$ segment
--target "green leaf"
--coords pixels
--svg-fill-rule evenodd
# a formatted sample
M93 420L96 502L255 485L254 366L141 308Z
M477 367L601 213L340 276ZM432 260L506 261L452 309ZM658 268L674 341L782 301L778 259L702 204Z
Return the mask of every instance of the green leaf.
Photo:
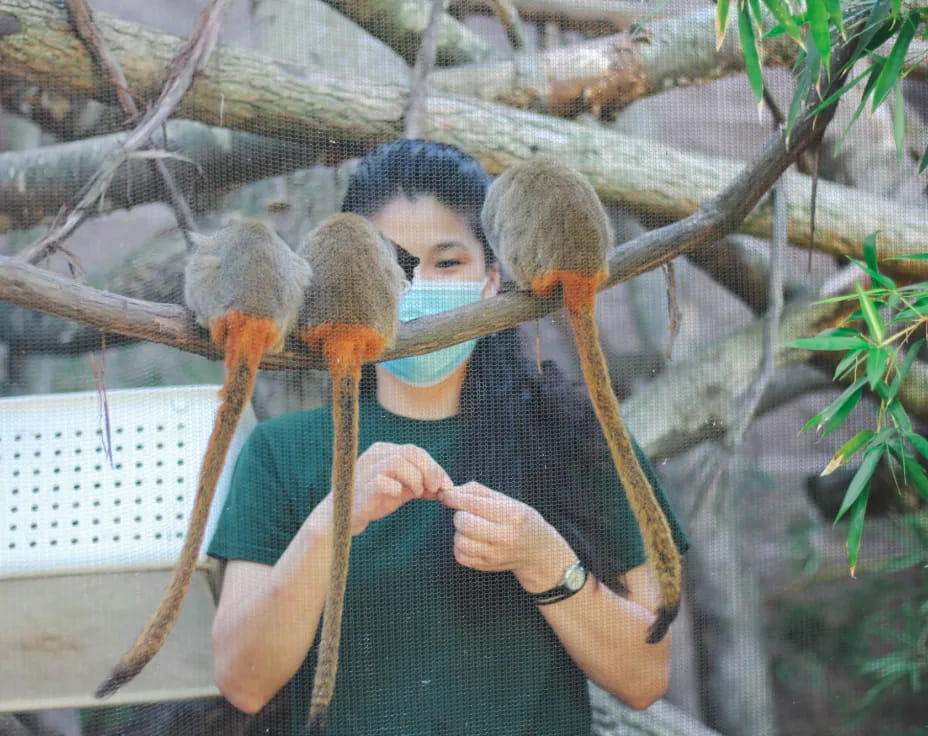
M852 458L865 447L870 440L876 435L873 429L866 429L857 433L851 438L836 452L827 466L819 475L824 476L829 475Z
M868 268L874 272L879 272L877 253L877 236L880 231L874 231L865 237L862 247L865 262Z
M903 21L894 45L882 69L874 87L872 105L872 110L876 110L900 79L908 48L915 34L918 16L917 10L907 15Z
M855 282L855 289L863 312L863 316L872 337L878 343L882 342L885 335L884 326L876 308L869 296L861 286L859 282Z
M830 75L830 61L831 41L829 27L828 13L824 0L808 0L808 18L812 40L817 51L819 57L824 65L827 75Z
M884 36L887 31L890 24L886 22L890 12L890 0L877 0L871 8L871 12L864 29L861 34L852 63L861 56L878 48L885 39Z
M779 27L798 43L801 45L802 41L800 30L791 13L787 5L781 0L763 0L765 4L779 24ZM769 33L764 37L770 37Z
M833 23L839 30L843 36L845 32L843 17L840 0L825 0L825 4L829 15Z
M834 380L840 380L852 371L856 370L868 351L863 348L850 350L840 362L836 368L833 376Z
M885 446L873 447L867 451L861 464L849 485L835 520L836 523L857 500L865 489L869 487L869 483L878 464L885 452Z
M840 427L859 402L863 394L863 387L859 387L843 400L844 401L837 405L833 404L829 409L834 409L829 413L827 409L823 418L826 420L821 435L826 436L839 427Z
M900 401L894 399L891 401L887 402L887 412L895 422L896 426L904 432L908 432L912 431L911 421L905 408Z
M895 86L893 111L892 116L894 137L896 145L897 157L900 165L904 164L905 158L905 122L906 118L905 101L901 82Z
M918 433L912 432L906 433L906 438L911 445L928 461L928 439Z
M854 405L859 401L859 396L866 379L861 376L845 389L840 396L835 399L828 407L816 415L803 426L803 431L812 427L828 421L850 401L853 401ZM858 395L856 399L852 398L856 392Z
M895 374L884 400L888 402L895 398L896 394L903 383L924 341L923 339L907 347L905 355L902 361L896 363Z
M753 25L747 4L742 4L738 10L739 32L746 70L752 90L757 101L760 102L763 98L763 91L764 83Z
M825 351L865 349L869 348L869 343L861 337L830 336L826 333L815 337L801 338L786 343L784 347L790 347L815 351Z
M928 252L924 253L906 254L893 256L889 259L894 260L928 260Z
M857 497L851 510L850 521L846 543L850 576L855 577L864 525L865 513L869 495L869 486Z
M716 50L721 49L727 30L727 19L729 8L729 0L718 0L717 4L716 21Z
M806 44L806 49L812 49L797 55L797 62L798 72L796 76L796 85L790 105L786 128L786 139L788 143L792 131L802 112L804 100L808 98L810 89L817 79L820 62L817 54L811 45Z
M867 380L873 390L876 390L876 386L882 381L888 361L888 355L885 349L877 347L869 349L866 365Z
M861 95L860 101L857 106L847 125L845 127L836 145L836 153L842 148L845 138L856 122L862 112L865 108L875 82L878 77L882 63L882 59L878 56L874 54L868 74L868 80Z
M817 114L832 104L850 89L859 83L861 79L870 75L872 70L868 69L863 72L846 83L840 88L826 98L815 107L812 112L813 115Z
M926 148L919 163L918 168L918 173L920 174L924 172L928 166L928 145Z

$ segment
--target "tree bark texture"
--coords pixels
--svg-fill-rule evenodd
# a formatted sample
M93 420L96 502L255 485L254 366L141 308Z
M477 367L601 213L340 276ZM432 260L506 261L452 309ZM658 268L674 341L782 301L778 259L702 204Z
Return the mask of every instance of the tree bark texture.
M200 211L206 211L226 192L245 183L309 166L321 159L339 158L350 153L342 150L337 155L321 146L209 126L185 120L174 120L167 123L166 130L170 148L177 156L163 159L189 202ZM0 232L31 227L57 214L61 206L74 201L85 183L103 162L107 154L124 139L126 134L117 134L25 150L0 153ZM143 159L129 162L118 170L98 210L99 214L155 201L164 201L167 196L163 183Z
M519 65L527 61L505 60L438 70L430 80L437 89L552 114L570 116L589 111L600 117L608 117L639 97L669 88L704 83L744 71L744 60L736 30L730 29L721 48L716 50L715 8L704 8L649 23L644 32L635 36L619 34L549 50L532 58L546 84L541 88L527 88L519 84ZM783 66L791 63L795 46L785 35L765 42L765 63L769 66ZM601 114L596 108L602 108L608 115Z
M443 93L429 100L427 137L460 146L476 156L492 174L538 153L571 161L590 178L603 200L674 219L690 215L741 168L734 161L688 154L638 138L494 104ZM302 141L349 140L375 144L400 137L406 89L314 73L299 78L264 56L225 47L198 78L179 108L180 115L212 124ZM52 87L64 85L76 93L106 97L109 93L95 75L90 60L53 2L38 0L0 0L0 12L15 16L22 30L0 39L0 74L15 74ZM922 208L904 208L848 187L821 181L818 191L816 248L832 254L862 257L862 241L873 231L880 230L880 257L917 253L925 249L923 234L928 228L928 217ZM181 39L97 13L99 28L121 63L134 93L146 96L156 94L165 67ZM790 241L801 245L808 242L811 182L806 176L786 175ZM748 216L741 229L762 236L770 234L769 208L760 207ZM906 264L904 271L915 278L928 278L928 260Z
M353 20L399 53L409 65L413 64L428 22L430 0L325 0L332 6ZM486 41L474 34L460 22L445 13L439 27L438 48L438 63L448 65L483 61L498 55Z

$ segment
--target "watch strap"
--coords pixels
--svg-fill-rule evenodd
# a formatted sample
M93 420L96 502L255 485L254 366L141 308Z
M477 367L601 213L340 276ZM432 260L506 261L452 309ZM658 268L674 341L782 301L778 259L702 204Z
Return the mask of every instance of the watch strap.
M548 605L559 602L571 597L580 591L584 586L588 577L589 573L579 560L566 570L561 583L553 588L539 593L526 593L527 597L536 605ZM569 585L569 581L578 574L582 574L579 585Z

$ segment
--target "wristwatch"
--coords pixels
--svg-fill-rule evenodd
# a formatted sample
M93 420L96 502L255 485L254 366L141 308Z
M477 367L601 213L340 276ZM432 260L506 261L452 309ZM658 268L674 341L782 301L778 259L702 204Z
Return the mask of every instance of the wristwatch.
M587 570L579 560L565 570L564 576L560 584L546 591L538 593L525 593L535 605L547 605L565 600L580 591L586 582L588 575Z

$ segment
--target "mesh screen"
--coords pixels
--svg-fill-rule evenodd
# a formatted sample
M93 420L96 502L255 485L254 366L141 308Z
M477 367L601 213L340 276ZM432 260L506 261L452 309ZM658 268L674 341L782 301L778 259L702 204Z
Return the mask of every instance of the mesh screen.
M84 1L0 0L0 735L304 734L332 555L333 404L345 406L343 370L358 319L368 319L387 346L361 359L351 552L337 675L326 734L773 735L923 733L928 726L928 578L926 385L924 260L888 261L886 256L924 253L926 179L918 170L928 128L925 64L921 56L886 104L855 119L861 88L849 91L820 140L790 160L772 149L804 69L786 32L762 41L766 102L756 102L733 9L726 41L716 47L716 5L689 0L658 3L458 0L435 4L419 1L221 0ZM683 564L681 608L664 644L644 643L663 589L593 408L569 317L557 295L535 299L480 220L487 187L508 168L539 155L571 165L594 186L609 222L609 280L594 301L605 366L640 463ZM192 518L202 461L223 399L247 399L229 446L179 615L160 650L136 678L103 700L93 693L139 634L166 589ZM389 260L407 271L399 305L371 294L381 266L353 256L314 256L320 226L342 210L371 220ZM226 370L217 319L236 309L263 318L270 303L294 308L251 393L236 361ZM244 261L224 228L242 220L263 222L301 261ZM786 346L840 325L860 351L841 381L833 377L845 352ZM777 210L766 192L782 170L788 242L774 248ZM854 440L883 442L884 455L858 454L826 476L821 471ZM559 203L543 180L526 212L543 219ZM576 253L588 244L546 232L537 246ZM209 276L193 282L186 264L212 252ZM303 257L314 267L302 313L286 285L304 294ZM327 319L329 354L305 337ZM507 209L500 217L521 238L530 228ZM264 351L255 332L241 339L245 355ZM904 296L881 303L876 292L891 286ZM875 231L879 266L863 244ZM907 380L892 381L909 353ZM866 63L888 64L888 46Z

